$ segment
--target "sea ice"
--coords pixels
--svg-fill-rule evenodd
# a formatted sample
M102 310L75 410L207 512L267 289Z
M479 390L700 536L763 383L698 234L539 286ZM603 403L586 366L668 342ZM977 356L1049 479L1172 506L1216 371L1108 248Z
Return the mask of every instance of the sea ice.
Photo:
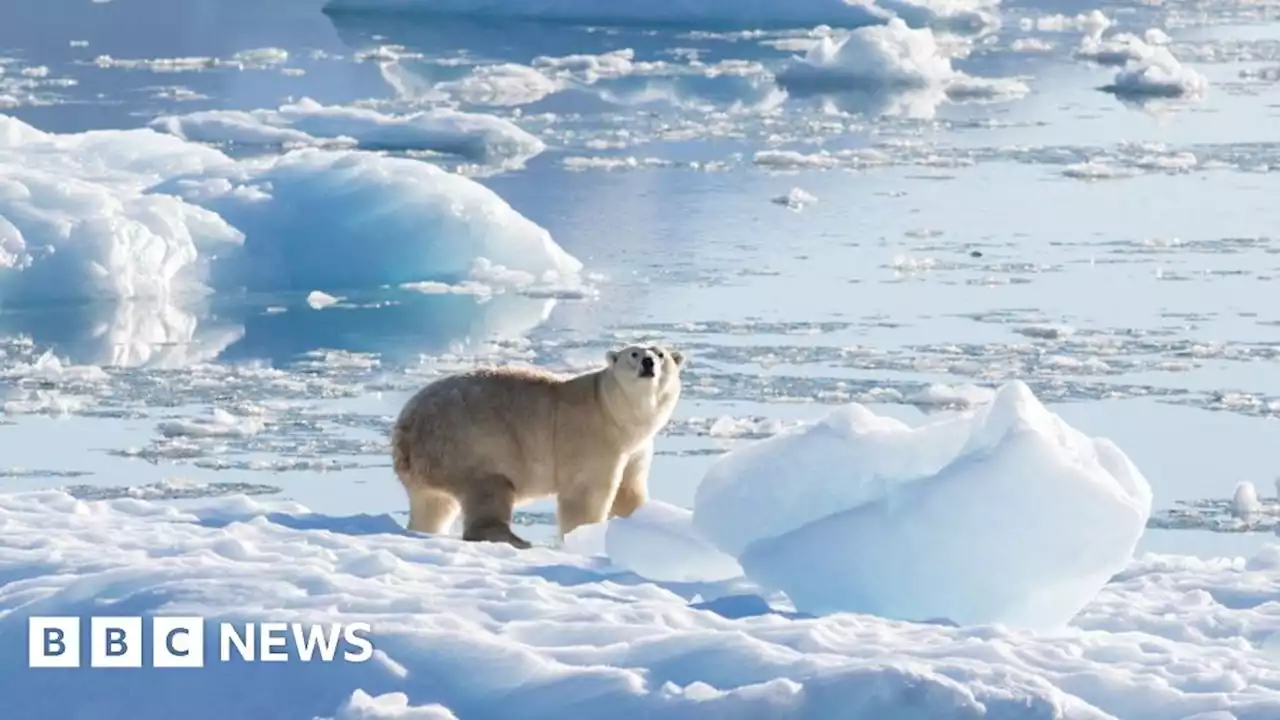
M1073 53L1074 57L1102 65L1123 66L1136 61L1143 61L1151 57L1155 52L1156 48L1167 45L1171 40L1167 34L1157 28L1150 28L1140 37L1131 33L1117 33L1104 39L1103 32L1108 25L1100 24L1089 28L1079 45Z
M341 298L319 291L313 291L307 295L306 299L308 306L317 310L324 309L340 302Z
M1075 57L1101 65L1120 67L1112 83L1101 89L1119 96L1139 98L1162 97L1199 97L1207 90L1208 80L1204 75L1182 64L1167 47L1171 41L1168 35L1158 28L1150 28L1141 37L1131 33L1117 33L1104 39L1102 35L1105 25L1090 28L1074 52Z
M460 79L437 83L433 88L470 104L493 106L517 106L535 102L562 89L562 83L552 79L535 68L513 63L501 63L477 66L466 76Z
M1149 53L1138 59L1130 60L1126 66L1116 73L1113 83L1102 88L1119 96L1143 98L1148 97L1173 98L1202 96L1208 88L1208 80L1204 75L1182 64L1166 47L1148 45Z
M230 161L219 153L147 131L99 131L68 135L46 134L11 117L0 115L0 301L8 305L64 299L153 297L169 295L177 286L199 281L198 262L201 253L233 247L242 240L239 233L216 215L170 196L146 193L147 186L163 177Z
M1020 22L1020 27L1024 30L1037 30L1043 32L1062 32L1070 30L1083 30L1090 37L1099 37L1114 23L1099 10L1095 9L1087 13L1081 13L1074 16L1070 16L1059 14L1047 15L1034 18L1023 18Z
M0 114L0 301L8 305L63 299L168 299L215 290L246 288L265 291L369 288L428 280L452 282L468 279L474 268L530 278L543 286L570 285L583 266L556 244L546 230L522 216L493 191L468 178L421 161L361 151L306 148L278 156L234 160L214 149L148 129L95 131L63 135L44 133L15 119Z
M379 150L428 150L462 157L472 161L512 167L519 165L546 149L542 141L509 121L492 115L461 112L450 109L434 109L406 115L388 115L368 108L322 105L308 97L272 110L206 110L183 115L158 117L150 123L151 127L195 142L252 145L346 145Z
M1067 623L1130 558L1152 509L1149 483L1120 450L1106 439L1089 439L1042 406L1024 383L1014 382L1000 388L987 405L916 427L876 415L861 405L844 406L816 424L731 451L711 466L696 493L693 526L721 550L736 557L754 582L786 593L801 612L854 611L912 620L944 619L963 624L997 623L1048 629Z
M786 193L782 195L774 197L771 201L775 204L782 205L793 211L801 211L807 206L817 202L817 198L801 188L796 187L791 189Z
M912 114L929 114L945 99L989 99L1019 96L1028 92L1027 86L1019 80L975 78L954 69L949 58L939 46L933 31L928 28L913 28L896 17L884 25L860 28L840 37L822 37L804 56L778 73L777 82L790 93L801 95L824 94L873 108L888 106L885 114L904 112L896 106L906 103Z
M239 417L219 408L214 408L209 418L185 418L166 420L159 423L157 429L166 438L182 437L207 438L234 438L255 435L264 429L266 421L257 417Z
M472 180L424 162L357 151L301 149L282 156L248 160L168 182L156 190L182 196L187 202L213 210L247 235L242 253L219 268L225 272L216 281L221 288L239 281L251 289L329 290L431 280L452 282L468 279L478 260L533 276L575 276L583 265L557 245L546 230L524 217L488 188Z

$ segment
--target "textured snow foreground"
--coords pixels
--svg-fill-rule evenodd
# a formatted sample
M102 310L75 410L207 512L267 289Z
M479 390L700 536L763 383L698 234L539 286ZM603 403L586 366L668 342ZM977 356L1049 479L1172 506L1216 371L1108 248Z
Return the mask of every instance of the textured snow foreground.
M7 306L56 299L167 298L216 290L244 288L267 291L366 288L426 281L454 283L470 280L478 266L488 277L525 278L545 284L574 285L582 264L557 245L546 230L521 215L491 190L472 180L424 162L356 150L305 149L262 158L235 160L212 148L149 129L96 131L62 135L45 133L8 116L0 115L0 298ZM317 110L306 117L328 117Z
M186 510L138 500L84 502L50 491L0 496L0 688L7 707L26 720L132 717L136 720L450 717L437 703L459 717L585 718L624 717L1023 719L1079 718L1259 720L1280 714L1280 663L1270 646L1280 621L1280 547L1246 561L1149 556L1132 563L1083 610L1070 629L1043 635L992 626L954 628L849 614L794 620L737 597L698 603L692 595L731 591L731 585L664 585L605 569L592 560L543 548L520 552L502 546L406 536L391 518L310 516L302 508L230 499ZM218 663L216 641L206 632L212 658L203 669L26 669L27 615L203 615L208 621L369 622L375 654L369 661Z
M84 502L57 491L0 495L0 693L25 718L377 718L776 717L1061 719L1076 718L1259 720L1280 715L1280 546L1252 558L1210 561L1172 556L1127 557L1151 502L1142 478L1113 445L1085 438L1044 409L1021 384L1011 384L984 407L912 430L853 405L805 429L733 451L708 475L693 513L653 502L631 517L570 536L567 550L529 549L408 534L389 516L327 517L288 503L259 503L242 496L181 508L138 499ZM368 661L220 662L214 628L206 627L207 664L201 669L27 669L28 615L202 615L208 622L370 623L374 654ZM912 602L909 591L929 596L943 610L1062 608L1062 598L1017 595L1032 580L1081 604L1068 625L1038 631L997 624L914 623L852 612L815 617L772 609L729 552L741 555L750 574L787 577L774 562L758 560L763 545L809 577L830 582L824 601ZM609 557L583 555L596 541ZM865 558L883 554L897 565L876 564ZM806 579L797 585L802 598L816 586Z

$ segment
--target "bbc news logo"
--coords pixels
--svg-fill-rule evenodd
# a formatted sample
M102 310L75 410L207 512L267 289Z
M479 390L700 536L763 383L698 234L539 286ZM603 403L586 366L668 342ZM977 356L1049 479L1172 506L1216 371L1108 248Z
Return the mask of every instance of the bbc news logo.
M368 623L334 624L311 624L276 622L221 623L218 627L218 662L231 662L234 656L245 662L333 662L336 658L348 662L364 662L372 658L373 646L367 636L371 631ZM144 630L142 617L90 617L87 644L81 637L82 619L78 617L43 617L31 616L28 625L29 668L76 668L81 666L84 646L88 647L88 667L113 668L139 668L143 666ZM151 667L162 668L201 668L206 664L205 619L193 616L158 616L150 618Z

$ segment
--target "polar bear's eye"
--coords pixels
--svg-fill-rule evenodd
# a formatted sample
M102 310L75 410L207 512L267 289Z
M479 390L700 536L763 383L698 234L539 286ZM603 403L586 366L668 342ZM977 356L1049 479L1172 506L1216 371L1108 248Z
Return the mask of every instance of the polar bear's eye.
M663 359L665 354L661 351L657 351L656 354L659 359Z
M638 357L638 352L634 351L631 352L631 357L634 359Z

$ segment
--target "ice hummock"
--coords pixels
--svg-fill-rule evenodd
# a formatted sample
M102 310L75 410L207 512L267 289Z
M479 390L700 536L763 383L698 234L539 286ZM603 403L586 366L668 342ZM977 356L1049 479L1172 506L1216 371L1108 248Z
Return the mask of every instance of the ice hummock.
M989 404L914 428L855 404L842 407L818 423L731 451L711 466L696 493L693 521L697 531L721 550L737 558L752 581L786 593L798 610L815 614L848 611L919 621L943 618L961 624L999 623L1034 628L1058 627L1069 621L1130 558L1151 512L1152 494L1147 480L1118 447L1106 439L1089 438L1044 407L1023 382L1002 386Z
M313 146L342 145L381 150L428 150L461 157L472 161L515 167L546 149L541 140L509 121L495 116L440 108L403 115L385 114L369 108L323 105L310 98L302 98L273 110L211 110L159 117L150 122L151 127L195 142L282 146Z
M95 131L69 134L44 133L14 118L0 115L0 302L10 305L57 300L112 299L167 299L237 288L268 291L370 288L420 281L458 282L469 278L475 267L500 267L546 284L575 277L583 265L554 242L548 231L523 216L493 191L475 181L425 162L357 150L300 149L283 155L235 160L212 148L148 129Z

